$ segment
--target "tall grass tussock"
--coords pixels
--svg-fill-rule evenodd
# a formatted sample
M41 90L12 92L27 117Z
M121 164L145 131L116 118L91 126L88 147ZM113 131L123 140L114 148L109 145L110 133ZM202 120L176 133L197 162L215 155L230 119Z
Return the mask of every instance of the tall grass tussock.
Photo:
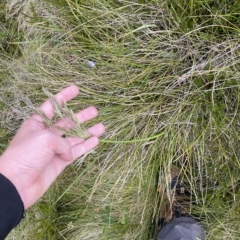
M44 0L9 0L0 2L0 108L1 112L0 139L0 150L3 151L23 120L30 116L47 96L42 89L47 89L48 96L71 84L76 84L80 89L80 95L64 107L66 115L92 105L96 106L100 113L98 118L68 134L82 134L89 125L100 121L105 124L107 130L96 150L79 159L66 170L41 200L26 212L26 216L20 225L9 235L8 239L57 239L86 240L135 239L150 240L156 237L160 209L163 198L158 189L165 189L170 197L171 167L175 166L179 167L187 189L192 192L191 201L187 203L189 212L198 218L205 227L209 239L239 239L240 205L240 152L239 148L240 124L239 93L240 79L240 1L214 0L147 0L130 1L124 0Z

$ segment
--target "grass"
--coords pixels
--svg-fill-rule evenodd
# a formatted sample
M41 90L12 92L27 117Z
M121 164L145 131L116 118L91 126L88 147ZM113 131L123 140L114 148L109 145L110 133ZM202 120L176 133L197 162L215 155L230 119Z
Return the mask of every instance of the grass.
M199 217L207 232L209 239L238 239L239 211L240 152L238 147L239 139L239 107L240 31L239 14L240 6L238 1L214 0L190 0L108 1L82 0L14 1L1 2L0 87L0 107L1 113L0 150L3 151L21 123L32 111L28 103L36 107L47 97L41 88L46 88L52 93L56 93L63 87L73 84L79 85L81 93L78 98L70 102L67 107L75 111L90 105L97 106L101 115L90 124L101 121L106 125L107 131L96 151L80 159L66 170L41 200L27 212L25 220L9 235L8 239L111 239L154 239L156 232L162 198L158 191L158 187L169 189L171 165L179 166L187 186L193 193L189 208L191 213ZM95 67L89 66L89 61L95 62Z

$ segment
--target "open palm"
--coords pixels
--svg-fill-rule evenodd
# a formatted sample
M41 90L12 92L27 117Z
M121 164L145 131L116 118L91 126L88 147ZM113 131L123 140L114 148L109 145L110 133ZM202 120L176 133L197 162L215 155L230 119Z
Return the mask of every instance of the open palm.
M23 123L16 135L10 143L6 150L0 158L0 172L4 175L14 184L20 195L24 204L24 208L27 209L32 205L42 196L57 177L64 169L68 165L74 160L95 148L98 144L98 137L104 133L104 126L100 123L93 126L86 130L92 135L87 140L75 137L69 137L63 138L61 132L45 127L42 117L38 115L34 115ZM54 96L55 98L61 105L70 100L78 95L79 91L76 86L69 86ZM90 120L96 117L98 113L95 107L90 107L75 114L80 123ZM48 99L39 107L50 120L54 117L54 110L51 101ZM66 119L60 119L54 124L62 128L69 128L75 124L70 119L64 118Z

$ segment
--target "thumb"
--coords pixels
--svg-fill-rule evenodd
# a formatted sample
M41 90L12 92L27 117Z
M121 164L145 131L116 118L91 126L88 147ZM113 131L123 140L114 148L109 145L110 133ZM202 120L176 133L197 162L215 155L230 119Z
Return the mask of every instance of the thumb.
M28 119L24 121L18 131L19 135L26 135L31 132L37 131L45 129L45 125L43 123L42 118L38 115L34 115L32 116Z

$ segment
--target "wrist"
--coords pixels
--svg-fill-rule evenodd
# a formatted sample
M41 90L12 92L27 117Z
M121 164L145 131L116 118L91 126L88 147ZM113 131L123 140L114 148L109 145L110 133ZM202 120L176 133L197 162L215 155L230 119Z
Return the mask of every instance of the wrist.
M6 163L2 157L0 157L0 174L1 174L11 182L15 188L19 195L23 203L24 207L24 209L26 209L25 207L23 193L21 186L21 180L19 174L14 173L14 170L12 169L10 164L4 164ZM6 161L9 162L11 161Z

